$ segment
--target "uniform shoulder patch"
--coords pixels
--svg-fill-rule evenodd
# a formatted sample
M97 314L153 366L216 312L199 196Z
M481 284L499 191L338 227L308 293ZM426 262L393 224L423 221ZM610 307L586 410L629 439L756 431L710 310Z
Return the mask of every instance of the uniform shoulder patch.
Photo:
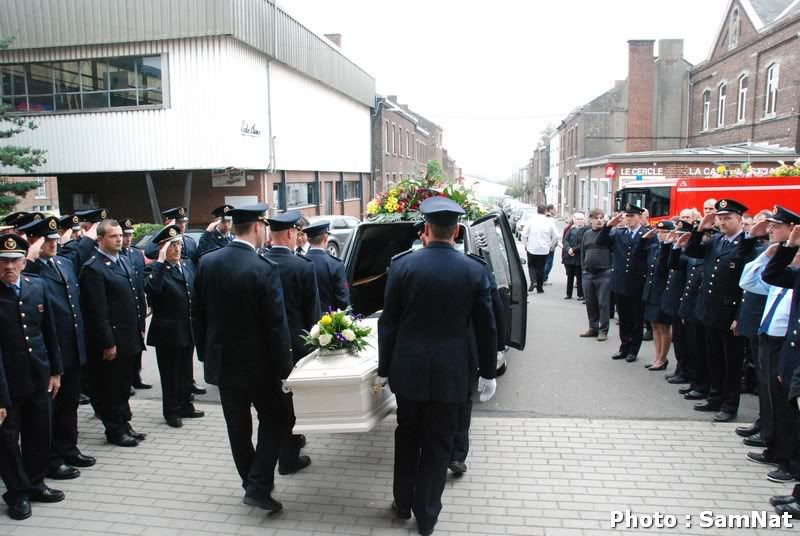
M485 259L479 255L478 255L474 253L468 253L467 256L479 262L483 265L487 265L487 263Z
M393 262L398 259L407 255L411 253L413 253L414 249L409 249L396 255L392 257L391 261Z
M93 256L92 255L84 264L84 266L88 266L95 262L97 259L97 257Z

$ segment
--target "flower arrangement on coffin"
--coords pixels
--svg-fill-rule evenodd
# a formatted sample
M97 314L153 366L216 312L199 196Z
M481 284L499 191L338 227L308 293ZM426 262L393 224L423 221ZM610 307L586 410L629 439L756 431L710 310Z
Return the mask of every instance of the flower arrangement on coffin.
M779 160L780 166L771 171L771 176L800 176L800 158L792 164L787 164Z
M352 314L352 308L348 307L345 311L337 310L330 310L308 331L304 331L303 339L306 346L315 349L319 349L321 355L337 352L356 354L369 346L366 338L371 333L372 328L364 326L359 323L361 316Z

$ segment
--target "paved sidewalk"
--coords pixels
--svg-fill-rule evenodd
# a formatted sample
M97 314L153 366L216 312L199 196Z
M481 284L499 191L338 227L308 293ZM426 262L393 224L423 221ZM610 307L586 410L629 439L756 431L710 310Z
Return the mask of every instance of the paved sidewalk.
M611 530L611 511L629 509L638 514L658 512L679 516L679 528L662 531L674 534L741 534L743 529L685 529L683 516L709 509L716 514L749 514L751 510L771 510L766 501L770 495L787 493L791 486L769 483L765 478L767 467L745 461L746 448L733 432L734 425L699 422L497 418L474 418L469 472L462 480L449 480L436 534L524 534L528 535L651 534L660 530ZM208 414L204 419L186 420L183 429L171 429L163 423L157 401L132 399L135 429L150 434L140 447L129 449L108 446L87 405L80 408L81 446L85 453L97 456L99 462L75 480L49 483L67 493L66 501L52 505L34 504L34 517L18 523L0 513L0 535L53 535L64 536L121 534L138 535L255 534L260 536L313 534L396 535L415 533L416 523L398 521L390 514L394 417L369 434L310 435L306 450L314 464L297 475L276 477L276 495L286 510L272 517L241 503L243 492L231 459L220 405L198 405ZM767 530L749 530L747 534L766 534Z

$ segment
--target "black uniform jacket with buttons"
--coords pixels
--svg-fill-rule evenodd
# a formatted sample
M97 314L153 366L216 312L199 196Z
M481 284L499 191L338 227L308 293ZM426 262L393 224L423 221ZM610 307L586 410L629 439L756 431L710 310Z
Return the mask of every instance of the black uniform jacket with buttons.
M169 348L183 348L193 346L194 342L191 325L191 310L194 291L195 269L189 261L181 260L180 268L169 263L154 262L148 265L144 287L148 303L153 311L146 342L151 346Z
M135 247L128 248L123 248L120 253L125 256L126 256L134 270L136 275L133 280L139 287L144 288L145 271L146 265L143 251Z
M716 234L706 242L702 242L703 232L693 231L685 251L688 256L704 259L704 271L701 289L702 299L697 308L698 319L706 326L727 331L737 316L743 290L739 286L739 282L744 265L754 259L754 250L757 238L745 238L744 233L739 234L727 247L723 242L726 238L721 234Z
M789 267L798 252L798 247L780 246L762 272L762 280L770 285L784 288L793 289L791 306L786 336L781 352L779 369L785 391L792 403L800 396L800 343L800 271Z
M633 237L630 237L629 229L612 229L608 226L604 226L597 237L596 244L600 246L610 246L612 250L612 262L611 291L618 295L640 297L644 286L646 268L647 242L643 243L641 238L647 231L644 227L640 227Z
M326 313L328 309L337 309L344 310L350 305L349 292L349 287L342 261L330 255L324 250L317 248L312 248L304 255L313 262L316 270L317 282L321 310Z
M39 277L29 274L23 274L20 278L20 293L19 298L13 290L0 281L0 407L10 408L15 401L34 392L46 389L49 377L63 372L52 309L43 283Z
M700 323L700 319L697 313L698 307L698 300L700 296L700 289L702 285L704 270L704 260L689 257L681 250L680 258L686 263L686 279L678 310L679 317L687 322Z
M291 345L279 272L276 264L259 255L247 244L235 241L227 246L202 255L195 281L195 298L192 304L192 321L199 360L204 362L206 382L217 385L233 385L242 384L269 387L288 376L293 367Z
M96 240L82 235L81 237L71 240L64 244L59 254L69 259L78 271L95 252L97 244Z
M672 317L678 317L681 300L686 285L687 273L687 262L686 257L682 255L682 250L671 245L667 261L667 266L668 270L667 279L661 302L661 310L666 314Z
M378 376L388 376L391 389L401 399L451 403L467 401L471 372L478 369L481 377L489 379L496 377L497 336L491 298L491 283L481 262L456 250L447 243L433 242L423 249L398 255L391 261L385 294L384 308L378 322L379 350ZM477 355L469 351L470 330L474 330Z
M145 326L146 302L143 289L135 281L135 272L124 255L119 255L118 262L114 262L97 250L94 255L84 264L79 275L79 282L82 306L86 323L87 345L90 358L100 358L103 350L116 346L118 355L134 355L144 350L143 337Z
M75 269L69 259L56 256L51 260L56 264L55 268L49 264L45 265L38 261L28 261L25 271L39 276L44 285L51 306L60 348L60 354L65 370L83 365L86 361L85 325L82 312L78 279Z
M198 250L198 255L202 255L205 252L225 246L233 240L234 236L231 234L226 237L215 228L210 231L204 231L199 241Z
M647 269L642 296L642 302L649 304L658 305L660 307L666 286L669 273L668 262L672 244L659 243L657 239L652 238L646 247L647 251Z
M737 331L742 337L753 338L757 336L757 331L760 326L767 298L767 294L761 294L750 292L743 289L741 303L737 317ZM754 255L756 258L766 249L763 243L758 243L755 248Z
M314 263L304 256L295 255L290 249L282 247L274 247L261 254L278 266L284 297L288 325L292 341L293 360L296 362L310 352L302 340L302 330L309 330L320 319L321 315Z

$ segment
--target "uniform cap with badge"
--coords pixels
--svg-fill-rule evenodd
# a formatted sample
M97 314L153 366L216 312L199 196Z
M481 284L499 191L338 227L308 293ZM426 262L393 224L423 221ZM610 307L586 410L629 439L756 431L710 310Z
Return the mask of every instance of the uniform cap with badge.
M639 215L643 214L645 209L629 203L624 206L624 213L627 215Z
M236 225L251 223L258 221L266 222L266 213L270 207L265 203L258 203L256 204L248 205L229 210L228 214L232 217L233 224Z
M22 211L11 213L3 217L2 221L2 225L0 228L4 230L16 227L20 223L17 223L25 218L30 214L27 212ZM28 222L23 221L23 224Z
M80 230L80 219L77 215L73 214L63 215L59 220L59 228L63 230L71 229L74 231Z
M13 224L13 227L18 230L22 227L34 222L44 219L44 214L39 212L20 212Z
M94 209L79 210L75 212L75 215L79 217L81 221L91 223L97 223L109 218L109 214L106 208L98 208Z
M309 225L302 229L308 238L312 238L323 235L328 233L330 222L327 220L320 220Z
M176 207L162 211L162 215L165 220L172 219L176 221L189 221L188 212L185 206L180 206Z
M695 226L690 222L688 222L683 220L679 220L676 224L676 230L680 231L681 232L690 232L695 229Z
M28 249L28 242L17 235L8 233L6 234L0 235L0 258L13 259L24 257Z
M43 219L30 222L19 227L18 230L32 237L42 237L50 239L59 239L60 237L58 232L59 224L58 225L59 219L54 216L50 216Z
M732 199L720 199L715 205L716 213L714 214L719 215L734 214L743 215L747 210L746 206Z
M163 245L164 243L176 241L180 241L182 238L182 234L180 228L177 224L172 224L167 226L166 226L155 235L153 239L153 242Z
M675 225L672 221L666 220L661 220L663 221L659 221L656 225L656 229L658 230L662 230L671 231L675 229Z
M214 216L223 220L230 221L232 220L232 216L228 213L236 207L231 206L233 205L226 204L213 209L211 213Z
M121 220L120 219L119 223L122 230L123 234L134 234L134 227L135 221L130 218L125 218Z
M800 216L792 211L778 205L776 205L773 214L765 219L770 222L791 225L800 225Z
M298 222L303 215L297 210L289 210L291 211L284 212L267 219L271 231L274 232L284 231L289 229L298 227Z
M421 202L419 209L426 222L435 225L442 227L454 227L458 222L459 217L465 214L465 210L457 203L450 199L442 197L431 197Z

